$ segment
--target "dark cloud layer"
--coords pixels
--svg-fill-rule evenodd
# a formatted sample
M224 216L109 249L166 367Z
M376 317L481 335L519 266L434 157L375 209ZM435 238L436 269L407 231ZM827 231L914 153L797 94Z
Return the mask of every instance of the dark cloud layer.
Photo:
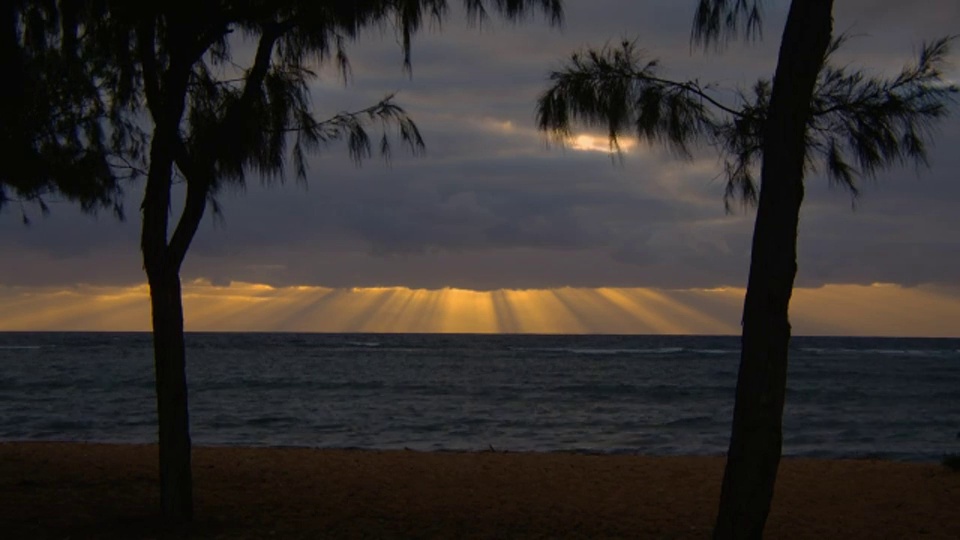
M254 179L246 191L221 193L225 219L205 222L184 267L183 277L280 285L454 287L483 289L570 286L642 286L700 288L745 284L753 215L750 211L725 214L716 158L707 151L684 163L657 149L629 148L620 162L603 153L553 145L534 130L533 106L549 72L576 48L630 38L663 60L667 76L716 81L733 89L772 71L785 2L769 2L764 44L732 44L722 53L691 52L688 42L691 2L603 1L569 3L564 29L549 29L540 18L519 26L490 21L481 29L466 27L456 13L440 32L422 35L415 41L413 79L404 76L392 30L376 31L351 48L353 72L349 87L325 69L314 90L317 110L333 112L364 106L393 91L422 127L429 149L424 157L409 157L398 148L389 165L373 159L357 169L337 144L312 160L307 186L261 187ZM799 284L896 282L958 284L960 253L959 123L956 115L939 131L929 170L897 169L867 183L853 210L849 194L811 175L801 226ZM138 201L142 185L129 186L129 221L120 225L105 215L93 220L66 205L53 204L53 214L24 229L14 206L0 213L0 249L4 254L0 285L130 284L144 281L138 255ZM926 2L923 12L900 2L841 2L836 9L836 28L860 35L843 54L842 61L889 73L899 68L925 40L960 28L960 5L951 0ZM952 78L960 79L955 60Z

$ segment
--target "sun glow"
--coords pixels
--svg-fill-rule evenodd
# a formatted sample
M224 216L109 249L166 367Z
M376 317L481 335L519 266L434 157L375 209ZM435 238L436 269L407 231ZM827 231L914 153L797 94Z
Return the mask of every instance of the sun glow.
M452 288L426 289L387 287L337 289L308 286L274 287L268 285L236 282L221 288L203 280L183 284L183 299L186 327L190 331L399 332L450 333L611 333L634 334L738 334L744 289L734 288L671 290L644 288L573 288L478 291ZM830 285L816 289L796 289L790 312L796 334L956 336L959 332L953 322L960 318L960 290L925 287ZM77 286L66 289L0 287L0 330L90 330L145 331L150 329L150 311L147 285L128 287Z
M608 138L586 134L582 134L570 138L568 144L572 149L582 151L598 152L610 154L616 153L618 148L620 152L628 152L636 146L636 141L629 139L618 140L617 146L612 146Z

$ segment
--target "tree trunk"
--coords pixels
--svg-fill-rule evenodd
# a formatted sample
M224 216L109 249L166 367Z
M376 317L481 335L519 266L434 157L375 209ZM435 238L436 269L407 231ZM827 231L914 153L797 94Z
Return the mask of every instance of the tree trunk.
M782 419L786 388L788 349L791 332L788 311L796 270L796 253L799 213L804 193L803 182L806 151L805 140L811 100L832 32L832 0L795 0L791 5L781 44L778 62L764 134L760 194L753 239L751 263L743 317L742 349L731 437L714 539L761 539L771 504L782 447Z
M150 287L157 400L159 459L162 516L166 524L176 526L191 521L193 516L191 458L191 444L189 432L183 317L179 271L183 259L168 246L167 233L169 220L170 190L174 151L177 139L177 113L167 116L160 114L155 128L151 148L150 165L142 208L141 250Z
M188 400L185 367L185 352L180 280L176 270L162 269L150 280L157 403L159 431L159 456L162 512L166 523L176 525L189 522L193 515L191 457L191 442L189 433Z
M150 14L139 22L137 35L138 53L143 70L144 92L154 124L150 150L150 164L142 207L141 250L150 288L154 345L158 424L161 507L165 524L175 526L187 523L193 519L192 481L183 315L179 270L202 218L212 178L198 173L196 166L190 167L180 129L184 114L189 79L192 68L216 37L207 36L210 42L200 46L187 38L195 29L185 22L191 19L190 11L178 11L174 17L167 13L167 50L167 68L161 68L156 50L157 14ZM188 179L184 208L173 234L168 240L173 165L180 160L182 172ZM213 170L212 161L207 169Z

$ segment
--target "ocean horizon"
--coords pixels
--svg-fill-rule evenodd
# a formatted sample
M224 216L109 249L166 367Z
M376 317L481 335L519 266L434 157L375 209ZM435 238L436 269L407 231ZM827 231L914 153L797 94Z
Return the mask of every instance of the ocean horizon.
M740 352L740 336L467 334L423 334L190 332L186 339L192 438L196 445L267 446L464 451L486 450L674 455L714 455L726 452ZM873 458L932 462L960 449L960 339L797 336L792 341L784 425L784 455L832 458ZM156 442L156 422L151 333L147 332L1 332L0 341L0 440L47 440L134 443Z

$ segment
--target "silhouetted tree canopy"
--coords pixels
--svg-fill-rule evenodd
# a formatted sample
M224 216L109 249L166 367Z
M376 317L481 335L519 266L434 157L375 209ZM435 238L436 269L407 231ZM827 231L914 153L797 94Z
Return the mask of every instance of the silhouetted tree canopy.
M131 163L140 163L145 147L145 135L136 122L137 98L128 84L130 64L113 62L110 42L101 35L87 32L85 22L100 21L103 6L96 2L34 2L21 0L3 3L0 53L5 71L4 98L0 103L0 144L5 150L5 163L0 169L0 208L14 200L37 203L43 211L49 210L44 197L54 194L79 203L84 210L111 208L121 216L121 181L136 176L138 169Z
M647 58L635 42L625 41L619 44L574 53L565 67L550 74L551 87L537 101L537 127L552 134L561 142L570 136L574 123L604 129L615 149L623 136L633 136L650 143L661 144L679 156L688 158L693 146L704 144L717 148L723 154L727 205L736 198L755 204L758 191L756 174L761 155L763 130L772 86L770 79L760 79L747 91L738 91L736 102L724 104L712 85L693 80L675 82L658 76L659 61ZM831 65L830 60L847 38L843 35L832 42L816 86L807 133L807 165L810 170L822 170L833 181L857 194L859 180L895 164L926 163L927 145L935 122L945 117L958 93L958 87L944 79L943 67L953 38L940 38L923 46L915 63L906 66L895 76L866 75L865 71Z
M719 47L741 34L747 39L758 38L762 36L762 0L699 0L695 13L691 34L691 41L697 45L707 46L712 43Z
M345 48L366 28L391 27L400 36L403 65L410 69L412 38L429 19L440 23L449 13L447 0L245 0L147 1L104 0L10 0L2 8L2 59L9 75L0 115L0 141L9 151L10 161L0 170L0 207L12 201L37 203L46 212L48 195L78 202L84 210L111 208L122 217L122 181L145 176L150 139L149 118L167 90L161 73L173 63L189 64L187 101L177 168L215 167L208 188L212 194L224 182L241 182L247 169L269 180L283 179L289 161L297 177L305 177L305 155L335 140L346 140L350 154L358 162L375 154L390 154L388 130L375 140L366 130L371 126L396 128L399 141L418 152L423 147L417 128L391 96L365 109L319 116L310 100L308 85L316 76L312 66L335 61L345 78L350 70ZM462 0L469 20L480 24L494 12L516 21L541 10L552 23L559 23L562 12L560 0ZM251 58L236 58L236 45L256 41L258 52ZM219 145L212 142L228 131L237 144ZM214 163L201 163L215 152Z

